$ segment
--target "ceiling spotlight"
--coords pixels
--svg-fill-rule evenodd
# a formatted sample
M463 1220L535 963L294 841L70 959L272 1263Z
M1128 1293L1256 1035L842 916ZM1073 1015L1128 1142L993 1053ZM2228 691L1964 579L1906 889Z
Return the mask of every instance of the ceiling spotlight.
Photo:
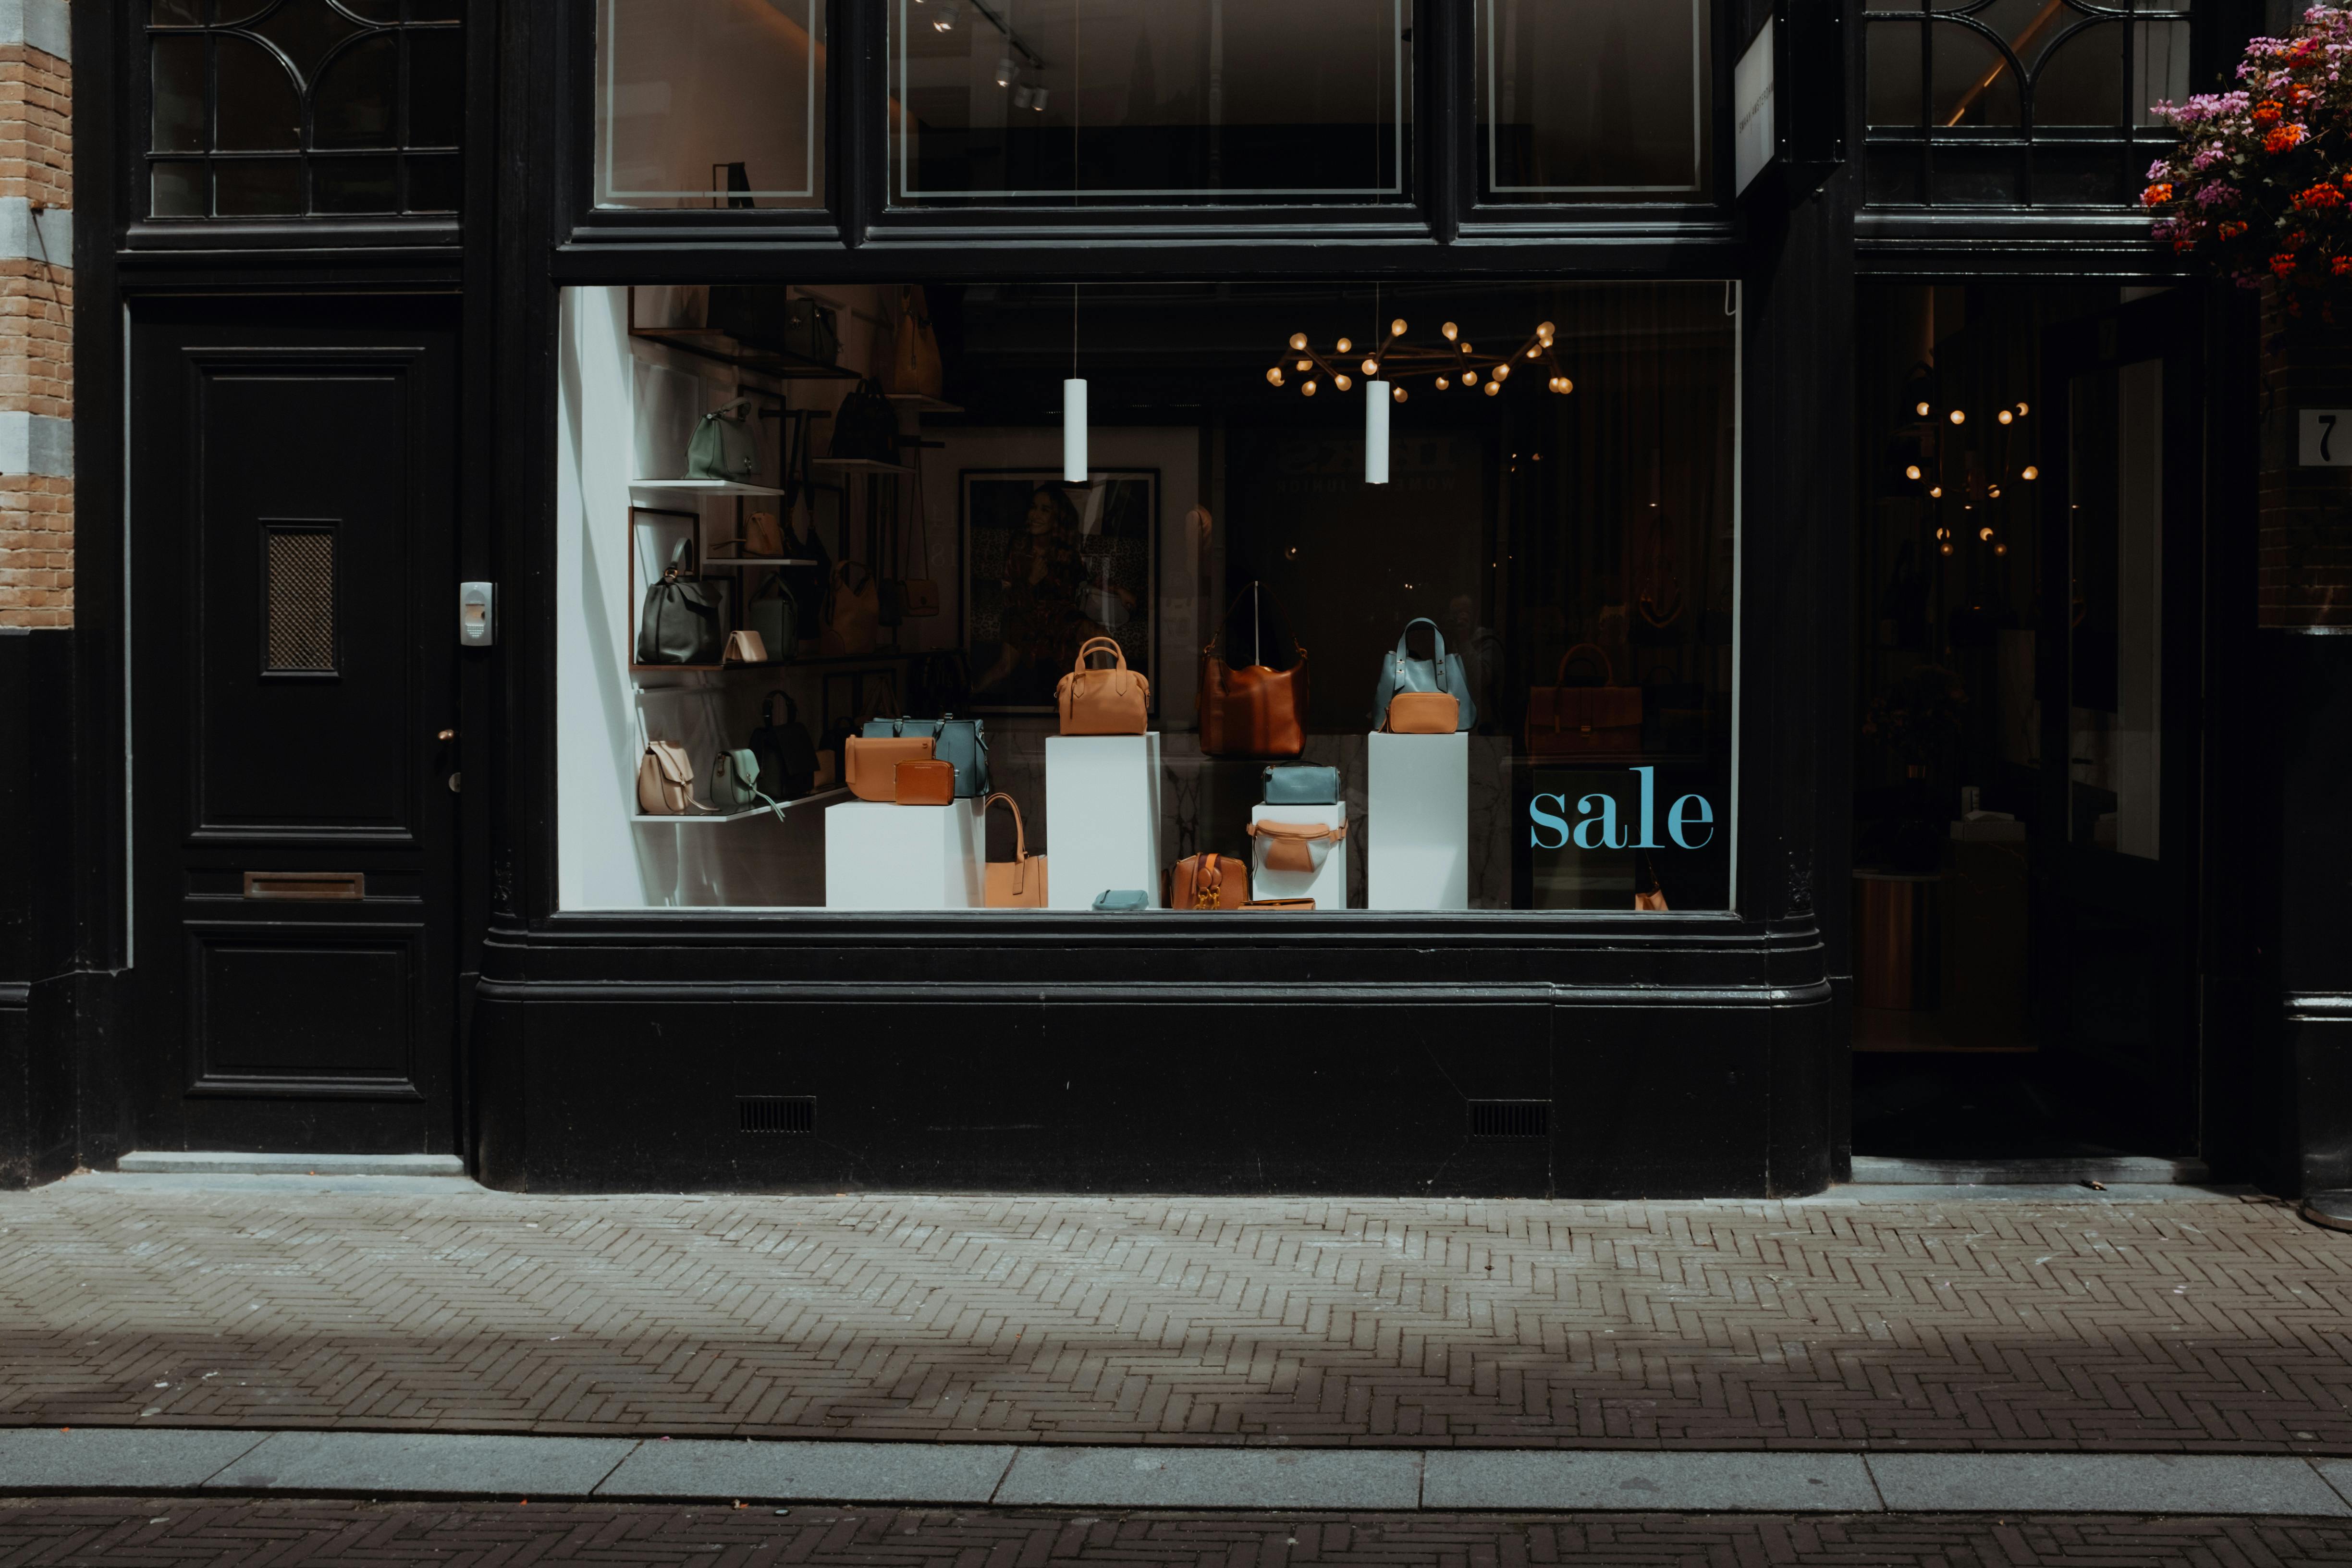
M996 85L1003 89L1011 89L1019 75L1018 67L1012 58L1008 55L1001 57L995 77Z
M1906 466L1905 472L1906 479L1911 480L1916 480L1922 478L1922 470L1918 465L1914 464Z
M1948 418L1950 423L1957 426L1964 424L1966 420L1966 415L1964 411L1956 408L1949 413Z
M1458 334L1458 329L1456 323L1450 321L1445 321L1441 328L1442 335L1449 341L1456 341Z
M942 5L933 17L931 25L935 31L945 33L952 30L958 18L958 5L954 0L950 0L946 4Z
M2021 478L2029 482L2038 479L2039 474L2038 468L2030 465L2021 469Z

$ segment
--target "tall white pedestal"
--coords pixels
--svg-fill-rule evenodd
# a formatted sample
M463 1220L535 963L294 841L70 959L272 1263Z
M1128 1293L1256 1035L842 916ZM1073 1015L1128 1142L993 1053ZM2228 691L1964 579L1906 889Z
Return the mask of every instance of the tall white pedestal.
M1269 871L1264 866L1269 840L1251 838L1251 892L1253 899L1314 898L1318 912L1348 908L1347 840L1331 844L1321 869L1313 872ZM1336 827L1347 819L1344 802L1328 805L1258 805L1253 808L1252 822L1272 821L1294 824L1321 824Z
M1052 736L1045 741L1049 909L1089 910L1102 891L1142 889L1153 908L1160 907L1160 746L1157 731L1137 736Z
M825 904L828 909L924 910L982 907L982 845L976 800L960 799L946 806L918 806L851 800L825 808Z
M1469 906L1468 789L1468 734L1415 735L1376 732L1369 735L1367 907L1375 910L1466 910Z

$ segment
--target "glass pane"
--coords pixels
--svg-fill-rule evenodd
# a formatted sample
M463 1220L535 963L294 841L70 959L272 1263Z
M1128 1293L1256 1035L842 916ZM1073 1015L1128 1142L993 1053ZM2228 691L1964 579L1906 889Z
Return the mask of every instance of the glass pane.
M792 559L864 562L907 614L869 616L824 566L789 572L769 627L812 626L810 652L929 654L913 686L799 659L758 673L793 698L816 749L842 752L856 712L982 715L992 787L1020 803L1032 852L1051 854L1047 904L1085 909L1108 889L1193 908L1201 856L1213 856L1257 898L1314 898L1317 910L1720 910L1732 903L1737 342L1723 284L1190 282L1084 286L1076 295L1076 365L1088 384L1083 483L1064 480L1063 380L1071 368L1074 293L1067 285L967 284L949 278L915 289L862 285L567 289L556 427L566 515L603 516L553 590L615 636L557 668L567 742L584 762L643 733L702 752L741 720L724 693L635 663L643 597L678 542L698 537L705 579L732 611L758 611L761 577L723 565L743 513L723 497L697 510L598 507L636 477L682 474L700 416L744 396L817 430L810 500L776 517ZM626 828L636 801L567 784L559 804L568 909L687 904L926 909L977 899L987 851L973 795L941 816L875 802L812 799L781 826L720 847ZM1150 686L1105 734L1063 736L1055 690L1092 637L1109 637ZM896 394L858 448L842 449L866 415L842 401L862 374L886 367ZM897 880L850 834L882 833L926 868ZM815 347L783 381L740 374L780 359L765 336ZM716 350L722 319L744 362L678 354L679 342ZM1334 770L1269 792L1270 764Z
M463 189L461 160L455 156L411 156L407 161L409 183L408 210L418 213L454 213L461 208Z
M401 0L335 0L341 9L361 20L378 25L394 24L401 20Z
M312 211L322 214L379 214L399 212L398 160L390 156L378 158L318 158L311 163Z
M1894 21L1869 23L1866 31L1867 123L1873 126L1918 128L1922 121L1920 62L1925 31L1933 25L1925 22Z
M410 0L410 20L416 22L457 22L462 20L463 0Z
M312 96L313 145L320 148L387 147L398 144L395 111L399 89L399 37L386 33L358 41L337 55L322 71Z
M824 205L823 0L598 0L597 202L600 205L630 207L814 206Z
M159 152L202 151L205 147L205 39L199 37L163 37L152 41L152 104L151 149Z
M1686 201L1703 198L1707 187L1711 115L1706 0L1478 0L1478 59L1480 151L1486 195L1498 201Z
M155 217L200 217L209 216L209 178L206 164L200 161L157 162L152 168L151 215Z
M215 165L215 215L224 216L299 216L302 211L301 185L302 168L299 159L226 160Z
M215 39L218 120L215 147L234 151L295 151L300 149L300 100L295 85L278 57L253 40L231 34Z
M282 52L306 81L313 80L331 47L363 30L362 25L322 0L281 0L273 11L250 26L253 32L271 42Z
M2017 74L1994 42L1973 29L1956 23L1937 23L1929 37L1933 59L1932 125L1937 128L2016 127L2020 122L2021 96Z
M410 115L406 143L411 146L454 147L461 143L464 110L463 33L454 29L419 29L408 34L410 80L409 89Z
M1016 8L971 0L893 0L891 79L899 111L892 126L892 192L896 203L1364 203L1406 200L1412 8L1405 0L1265 0L1248 5L1197 0L1035 0Z
M2159 856L2161 654L2162 361L2150 360L2074 378L2070 384L2070 506L2073 592L2070 710L2070 837L2077 846L2154 859Z
M205 0L151 0L149 24L154 26L201 26L205 21Z

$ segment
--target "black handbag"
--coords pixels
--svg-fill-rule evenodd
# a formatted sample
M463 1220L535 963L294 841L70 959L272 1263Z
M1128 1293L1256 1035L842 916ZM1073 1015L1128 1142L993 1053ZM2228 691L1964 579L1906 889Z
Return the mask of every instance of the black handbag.
M896 466L899 460L898 415L876 383L867 377L843 401L833 416L827 458L834 460L860 460Z
M708 328L725 333L744 347L766 351L826 365L837 364L839 353L835 311L810 300L791 298L785 285L716 285L709 287L706 320Z
M708 584L684 575L688 541L680 539L660 581L648 587L644 603L636 647L636 663L641 666L667 665L719 665L724 638L721 614Z
M758 786L777 800L796 798L813 792L817 763L816 748L806 729L798 721L796 706L787 692L773 689L763 699L761 725L750 736L750 748L757 763ZM773 716L773 703L780 697L785 700L788 713L780 726Z

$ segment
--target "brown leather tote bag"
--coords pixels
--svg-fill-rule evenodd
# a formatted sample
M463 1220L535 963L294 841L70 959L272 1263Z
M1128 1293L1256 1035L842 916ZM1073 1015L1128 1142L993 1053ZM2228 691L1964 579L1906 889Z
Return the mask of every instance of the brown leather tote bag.
M1531 756L1627 756L1641 752L1644 694L1640 687L1614 685L1613 669L1605 652L1594 644L1581 644L1569 649L1562 658L1552 687L1530 687L1523 749ZM1570 685L1570 670L1580 661L1598 679L1598 684Z
M1278 605L1273 605L1276 620L1295 653L1290 668L1278 671L1258 662L1235 668L1221 654L1224 630L1241 599L1230 604L1214 640L1203 650L1198 697L1202 751L1206 756L1283 758L1300 756L1305 745L1305 718L1308 696L1307 651L1290 636ZM1253 616L1259 589L1253 584Z
M1014 858L1009 862L985 862L983 868L983 906L990 908L1045 908L1047 900L1048 856L1028 854L1025 846L1025 829L1017 802L1009 795L998 791L988 795L982 803L982 813L1001 804L1012 812L1015 834Z

